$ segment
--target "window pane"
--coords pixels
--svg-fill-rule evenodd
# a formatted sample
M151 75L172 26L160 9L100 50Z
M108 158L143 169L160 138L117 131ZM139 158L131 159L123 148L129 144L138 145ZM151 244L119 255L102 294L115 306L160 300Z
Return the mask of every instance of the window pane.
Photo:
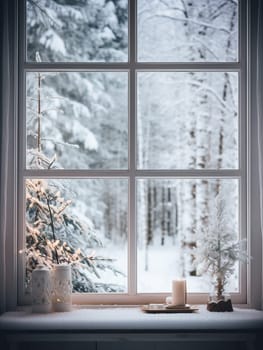
M138 72L137 76L138 80L137 135L138 158L137 166L141 169L238 169L238 73L231 72Z
M152 62L198 62L202 61L207 62L229 62L238 60L238 1L199 0L184 1L178 0L138 0L138 10L137 14L138 28L138 60Z
M114 1L98 0L92 0L88 1L78 0L73 1L65 0L40 0L36 1L27 1L27 61L62 62L123 62L128 60L128 0L118 0Z
M72 169L127 169L128 165L128 72L73 72L53 73L28 72L27 77L27 158L27 168L48 168L52 167Z
M26 286L28 287L32 271L37 263L43 263L49 267L58 262L71 262L73 273L73 291L78 292L92 292L96 293L127 292L127 247L128 223L127 219L128 197L128 179L86 179L76 180L70 179L66 180L56 179L26 179L26 186L26 273Z
M230 244L232 239L236 241L239 236L239 227L238 220L239 214L238 179L233 179L138 179L137 184L137 227L138 249L137 253L138 265L138 292L144 293L157 292L171 292L171 281L179 277L187 277L187 286L188 292L211 292L211 283L207 273L202 270L204 258L201 252L205 244L209 244L218 238L217 225L221 224L219 232L221 238L226 233L228 239L221 240L222 246ZM238 266L236 266L226 289L230 292L238 292ZM223 202L224 212L223 220L218 219L217 205L219 200Z

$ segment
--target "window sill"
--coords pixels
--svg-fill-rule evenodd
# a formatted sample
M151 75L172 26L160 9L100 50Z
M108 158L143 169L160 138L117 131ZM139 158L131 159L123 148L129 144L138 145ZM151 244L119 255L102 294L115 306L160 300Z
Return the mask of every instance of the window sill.
M263 311L248 309L234 308L234 312L217 313L207 311L203 304L197 313L187 314L147 314L142 312L139 307L99 307L73 308L72 312L62 313L38 314L32 314L30 310L24 311L8 312L0 316L0 332L29 332L34 331L51 332L83 332L87 333L114 332L126 332L130 333L143 332L157 332L161 333L166 332L227 332L231 331L244 332L263 330Z

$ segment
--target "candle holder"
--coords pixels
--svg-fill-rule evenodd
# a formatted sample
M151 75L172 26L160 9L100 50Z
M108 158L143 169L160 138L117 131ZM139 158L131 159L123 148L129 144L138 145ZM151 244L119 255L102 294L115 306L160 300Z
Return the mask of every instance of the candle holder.
M63 264L59 265L55 265L53 273L53 307L54 311L63 312L71 311L72 307L72 282L71 269L71 265L67 264Z
M52 311L52 292L51 275L49 269L43 265L38 265L34 271L33 269L32 276L32 312L37 313L48 313Z

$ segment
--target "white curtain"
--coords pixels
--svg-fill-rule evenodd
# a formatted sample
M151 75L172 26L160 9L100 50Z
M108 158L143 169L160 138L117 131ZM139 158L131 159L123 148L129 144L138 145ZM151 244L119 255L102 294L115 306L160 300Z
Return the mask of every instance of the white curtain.
M1 72L0 98L1 104L0 135L1 133L0 146L0 158L1 162L0 179L0 314L8 309L13 309L16 297L16 289L13 283L15 281L14 270L15 269L14 260L15 256L14 251L14 243L15 241L13 233L13 216L14 212L11 206L12 199L14 195L14 190L13 185L10 189L10 181L14 173L14 158L13 154L14 148L12 139L14 132L14 116L15 112L14 93L14 78L16 66L15 63L16 59L15 40L15 0L2 0L0 3L0 42Z
M256 95L256 110L257 118L258 140L258 154L259 176L260 198L260 221L261 225L262 247L262 253L263 251L263 22L263 5L262 1L258 0L257 4L257 8L256 35L256 48L255 52L256 56L256 79L255 83ZM262 262L262 274L261 297L261 307L263 310L263 259L261 256Z

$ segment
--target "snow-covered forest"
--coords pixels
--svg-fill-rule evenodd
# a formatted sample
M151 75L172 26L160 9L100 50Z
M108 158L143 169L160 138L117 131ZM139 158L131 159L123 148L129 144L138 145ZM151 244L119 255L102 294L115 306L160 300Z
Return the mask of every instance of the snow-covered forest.
M238 72L228 71L149 71L137 71L137 168L145 170L193 170L211 169L219 171L217 178L138 178L136 183L137 221L137 256L138 292L170 292L172 278L183 276L188 279L188 292L208 292L209 286L206 274L200 275L194 258L198 235L210 224L217 194L224 198L233 233L237 239L239 232L239 179L220 177L220 169L238 169L239 158ZM128 170L129 121L129 80L127 71L96 71L68 71L64 72L32 71L26 73L26 130L27 142L26 159L27 169ZM29 273L37 261L45 261L46 248L39 244L38 236L59 240L70 246L73 255L80 249L84 264L75 265L73 285L76 292L127 292L129 178L87 178L27 180L26 229ZM128 62L128 0L27 0L27 60L32 62ZM137 0L137 34L138 62L236 62L238 58L238 0ZM229 287L230 291L238 290L238 269Z

